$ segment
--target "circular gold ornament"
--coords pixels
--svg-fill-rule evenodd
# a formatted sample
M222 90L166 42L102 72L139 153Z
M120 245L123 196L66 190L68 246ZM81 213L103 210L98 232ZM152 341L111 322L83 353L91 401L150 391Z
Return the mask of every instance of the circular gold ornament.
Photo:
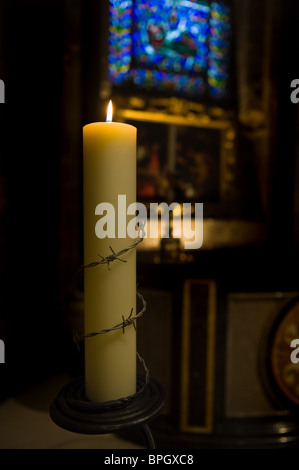
M287 399L291 403L299 406L299 299L283 315L280 320L273 333L273 337L270 350L270 365L273 378L280 391Z

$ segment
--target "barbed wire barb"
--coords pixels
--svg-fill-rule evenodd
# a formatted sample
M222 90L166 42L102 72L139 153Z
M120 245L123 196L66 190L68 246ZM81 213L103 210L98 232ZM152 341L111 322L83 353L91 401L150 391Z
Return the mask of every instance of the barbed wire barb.
M102 254L98 254L98 256L102 259L99 261L95 261L90 263L86 265L83 265L81 269L83 269L95 267L102 264L107 264L108 268L109 271L110 269L110 265L113 261L117 260L126 263L127 261L120 258L122 256L128 252L129 251L137 247L143 240L145 236L144 227L145 223L139 221L138 224L139 225L138 238L136 242L135 242L127 248L123 249L116 253L115 252L111 246L109 246L110 250L111 250L112 254L108 255L105 258Z

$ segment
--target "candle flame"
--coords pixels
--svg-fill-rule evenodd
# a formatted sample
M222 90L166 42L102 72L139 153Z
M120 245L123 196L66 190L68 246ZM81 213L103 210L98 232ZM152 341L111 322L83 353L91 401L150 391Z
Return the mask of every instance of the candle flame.
M107 112L106 122L112 122L112 102L110 99Z

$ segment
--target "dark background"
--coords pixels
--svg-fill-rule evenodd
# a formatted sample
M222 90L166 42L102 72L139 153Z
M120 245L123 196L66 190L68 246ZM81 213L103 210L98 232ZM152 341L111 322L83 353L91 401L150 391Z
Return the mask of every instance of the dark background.
M0 77L5 83L5 103L0 105L0 337L5 343L6 363L0 366L0 399L19 391L51 373L61 370L76 373L80 366L64 316L64 306L82 286L76 273L82 262L82 168L81 132L83 124L104 119L104 103L109 94L106 90L106 2L75 0L10 1L2 0L0 6ZM180 276L217 277L222 290L257 291L298 291L299 218L297 114L299 107L290 102L291 81L299 76L298 64L299 38L299 0L246 0L235 2L235 69L237 92L235 107L239 132L239 162L253 172L258 183L262 201L263 220L266 227L266 241L259 245L200 252L192 265L183 267ZM141 257L139 266L140 278L150 288L156 281L160 288L178 285L173 271L162 265L153 278L151 274L152 264L144 264ZM250 172L246 170L239 186L250 185Z

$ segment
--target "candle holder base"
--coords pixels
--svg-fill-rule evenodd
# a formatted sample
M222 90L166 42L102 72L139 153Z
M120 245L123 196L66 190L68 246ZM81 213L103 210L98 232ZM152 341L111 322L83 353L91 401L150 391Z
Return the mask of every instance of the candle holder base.
M77 378L63 387L50 407L50 415L55 424L69 431L86 434L104 434L116 432L133 427L140 427L148 449L154 449L156 448L154 439L148 425L162 410L166 401L166 393L163 387L157 381L150 379L147 384L142 376L138 374L137 379L137 390L136 394L124 399L107 402L102 404L92 402L85 396L85 381L84 377Z

